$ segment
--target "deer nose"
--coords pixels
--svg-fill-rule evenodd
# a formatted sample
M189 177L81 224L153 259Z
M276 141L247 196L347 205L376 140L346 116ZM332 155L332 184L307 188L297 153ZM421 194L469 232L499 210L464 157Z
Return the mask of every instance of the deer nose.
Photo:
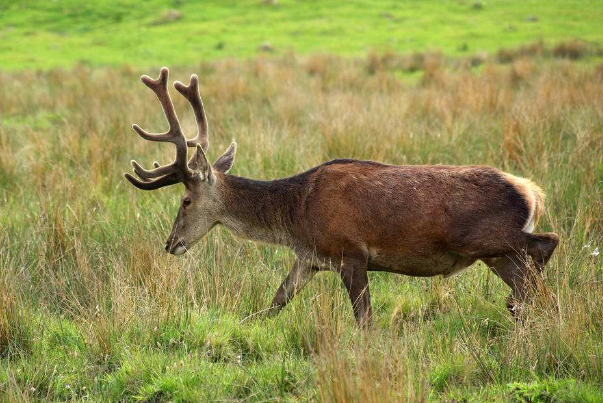
M176 242L172 240L168 240L165 248L166 252L170 253L174 255L180 255L184 254L187 250L186 248L186 244L183 239L182 241L181 239Z

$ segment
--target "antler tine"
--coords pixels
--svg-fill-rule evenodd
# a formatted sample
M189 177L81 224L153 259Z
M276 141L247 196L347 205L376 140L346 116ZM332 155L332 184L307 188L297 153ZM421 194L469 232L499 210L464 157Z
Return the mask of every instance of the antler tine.
M167 67L162 67L158 79L153 79L146 75L141 76L141 81L150 89L155 93L158 99L161 104L169 124L169 130L166 134L170 134L174 137L181 137L176 135L179 134L183 136L180 128L180 124L168 91L167 86L169 71Z
M187 141L187 147L194 147L199 143L205 152L208 150L209 143L208 138L208 125L207 121L201 96L200 95L198 87L198 79L197 75L193 74L190 79L190 84L187 86L177 80L174 84L175 89L183 95L190 103L196 119L198 130L196 137Z
M124 174L125 178L131 183L138 188L144 190L154 190L163 187L175 184L181 182L181 179L177 172L173 172L169 174L152 181L142 181L137 179L128 173Z
M135 174L142 179L146 180L159 177L170 173L175 171L180 168L174 162L164 166L160 166L159 164L155 163L153 164L156 169L147 170L143 168L134 160L132 160L131 163L133 167Z

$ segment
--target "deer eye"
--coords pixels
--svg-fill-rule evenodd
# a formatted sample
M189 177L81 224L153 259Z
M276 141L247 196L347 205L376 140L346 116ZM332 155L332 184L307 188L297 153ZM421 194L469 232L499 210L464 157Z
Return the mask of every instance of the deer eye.
M187 197L188 198L183 199L183 202L182 203L184 207L186 207L190 205L191 203L191 199Z

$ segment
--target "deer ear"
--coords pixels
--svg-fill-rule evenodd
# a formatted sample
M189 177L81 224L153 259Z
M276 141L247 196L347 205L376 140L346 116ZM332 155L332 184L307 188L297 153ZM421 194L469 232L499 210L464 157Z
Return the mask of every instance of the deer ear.
M233 165L235 157L237 146L236 142L232 142L228 149L217 159L213 166L215 170L223 173L227 173Z
M196 150L189 162L189 167L193 172L195 174L200 176L201 180L206 181L211 184L213 183L214 177L211 166L208 162L206 155L202 148L199 144L196 146Z

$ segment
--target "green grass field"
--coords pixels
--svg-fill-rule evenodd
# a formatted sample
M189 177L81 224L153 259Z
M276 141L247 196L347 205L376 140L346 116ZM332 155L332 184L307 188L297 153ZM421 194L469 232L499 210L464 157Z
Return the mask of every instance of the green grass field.
M183 402L428 402L603 403L603 68L599 3L484 2L479 10L470 2L376 2L369 14L364 3L279 1L277 6L257 2L208 4L108 1L86 4L60 1L0 5L0 401ZM487 164L535 180L547 193L547 208L536 230L557 232L562 239L543 280L549 292L540 291L520 322L513 320L504 306L509 289L481 263L452 278L414 278L382 273L369 273L375 324L367 333L357 328L344 286L334 273L320 273L280 315L272 319L253 315L266 307L295 258L289 250L241 240L219 227L183 257L168 256L162 251L183 191L180 185L152 192L136 191L122 176L134 158L146 167L173 159L173 147L144 142L130 128L132 123L157 132L166 126L158 102L139 80L141 73L156 76L160 65L170 65L171 80L187 81L190 74L197 73L210 124L210 159L214 159L235 139L239 146L232 174L262 179L290 176L333 158L371 159L394 164ZM192 133L195 125L188 103L173 91L172 95L185 132ZM257 46L268 39L276 52L257 57ZM183 16L173 22L160 21L168 9L179 9Z
M388 0L339 2L335 1L264 0L216 1L102 0L91 2L72 0L34 0L26 2L3 0L0 4L0 68L14 70L34 68L70 67L77 63L120 66L126 64L143 68L160 64L179 65L195 63L201 60L231 57L246 58L258 55L260 46L268 41L278 54L294 51L301 53L330 52L346 55L363 55L369 50L405 52L440 50L448 54L467 55L543 40L551 43L576 38L600 44L603 40L603 30L599 28L603 17L603 2L590 0L552 2L509 0L483 1L396 1Z

